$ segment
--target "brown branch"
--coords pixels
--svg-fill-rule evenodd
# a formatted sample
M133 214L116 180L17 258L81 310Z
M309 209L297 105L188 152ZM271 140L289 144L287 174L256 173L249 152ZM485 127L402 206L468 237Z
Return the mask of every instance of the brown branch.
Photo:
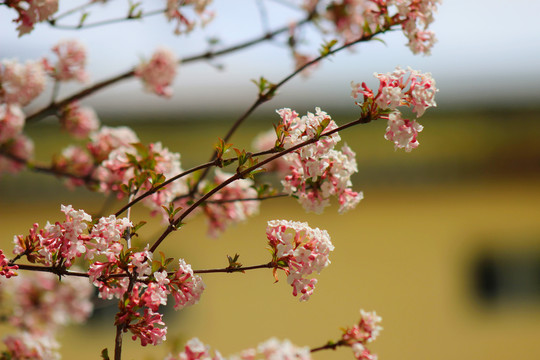
M10 265L17 265L19 270L45 272L54 274L58 276L69 276L90 278L89 274L86 272L73 271L62 268L51 266L46 266L23 264L15 264L10 262ZM245 272L245 271L268 268L278 268L278 265L272 262L263 264L248 266L205 269L197 270L193 270L194 275L195 274L224 273ZM128 273L119 273L117 274L113 274L107 277L100 277L96 280L105 281L112 278L122 278L132 276ZM147 280L137 278L134 280L143 282ZM171 275L173 272L169 272Z
M55 114L58 110L72 102L88 96L105 87L126 79L130 78L135 75L135 67L125 72L109 79L104 80L96 84L78 92L61 101L53 103L48 106L37 111L26 118L27 123L38 121L47 116ZM237 44L219 51L208 51L201 54L185 58L180 61L182 64L215 58L230 53L247 48L262 42L272 39L278 35L289 30L289 26L285 26L270 33L268 33L254 39ZM297 27L312 21L311 15L297 23Z
M329 51L310 61L300 67L276 84L273 84L266 92L261 92L255 101L235 122L229 130L223 139L226 143L229 140L243 122L262 104L272 99L277 90L286 83L307 68L319 62L325 58L359 43L369 41L378 35L391 30L391 26L395 25L394 23L387 28L381 30L366 36L363 36L356 40ZM202 173L198 180L190 190L190 195L194 194L200 182L205 178L209 171L208 167ZM218 152L214 151L209 161L214 160Z
M338 347L343 346L349 346L345 341L341 340L337 341L339 342L330 342L325 345L310 349L311 354L312 353L324 350L334 350Z
M82 180L86 183L93 183L97 181L90 176L90 174L84 176L60 171L52 166L47 166L33 163L25 159L19 157L13 154L7 153L0 149L0 157L3 156L13 161L25 166L28 169L37 172L43 173L50 174L60 177L65 177L75 179Z
M150 248L149 252L154 252L166 237L172 232L177 230L183 219L209 198L222 189L234 181L244 178L253 171L270 162L289 153L308 145L316 142L323 137L329 136L339 131L355 125L368 123L372 120L371 115L369 114L358 119L329 131L322 133L318 138L312 138L285 150L283 150L272 156L242 171L238 172L211 190L196 201L188 208L176 219L171 221L169 225L166 229Z
M87 24L71 25L65 25L57 24L56 22L59 18L53 19L48 21L51 26L58 29L67 30L77 30L81 29L92 28L116 23L124 21L137 20L156 15L164 13L167 10L165 9L150 11L146 13L142 13L134 16L128 13L128 16L117 18L109 19Z

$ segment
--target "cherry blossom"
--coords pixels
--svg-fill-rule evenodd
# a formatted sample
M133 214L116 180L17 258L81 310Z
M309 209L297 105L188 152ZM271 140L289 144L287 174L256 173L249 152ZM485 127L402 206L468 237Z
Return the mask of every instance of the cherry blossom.
M93 160L89 153L83 148L73 145L71 145L62 150L61 154L53 158L53 168L60 173L68 173L77 177L66 177L64 181L68 188L73 188L84 185L86 183L85 179L89 178L94 168Z
M134 74L142 79L146 90L154 93L158 95L168 97L172 96L172 90L171 85L177 72L177 68L179 61L176 55L171 51L165 48L161 48L156 51L148 62L142 62L136 69Z
M27 61L24 65L14 60L3 60L0 64L0 102L11 104L18 104L24 107L44 91L46 79L44 65L40 62Z
M13 8L19 13L19 17L13 21L20 24L17 28L19 32L19 37L32 31L36 23L45 21L58 10L58 0L13 0L7 2L7 6Z
M63 129L67 131L69 134L78 139L84 139L88 137L90 133L98 130L100 123L94 110L89 107L82 107L76 102L69 105L62 110L60 118L60 122Z
M388 115L388 126L385 135L385 139L393 142L395 146L395 149L402 148L409 152L413 149L417 148L419 144L417 140L418 133L423 130L423 126L414 120L403 119L400 112L393 112Z
M76 80L80 82L84 82L88 81L88 75L85 70L86 60L86 49L84 45L77 40L73 39L68 40L64 40L55 45L52 50L58 57L58 61L52 69L52 77L59 81L63 81Z
M420 145L417 140L418 133L424 128L415 120L403 119L398 107L403 106L408 106L417 117L421 117L429 107L436 107L435 95L438 91L435 82L430 73L425 73L409 68L407 70L397 67L393 72L384 74L378 73L373 74L379 81L379 88L376 95L369 89L365 83L360 84L351 83L353 98L358 98L361 93L363 97L363 103L355 102L365 111L369 111L369 117L387 119L386 139L394 143L395 149L402 148L409 152Z
M164 176L163 180L168 179L182 172L180 161L180 154L171 152L159 142L150 144L146 147L136 146L131 144L120 146L112 150L106 160L101 163L94 173L95 177L100 183L99 190L105 193L113 192L117 194L119 198L124 197L126 188L132 192L137 192L141 193L152 188L153 182L152 175L158 174ZM160 190L145 198L143 202L155 212L162 211L162 206L168 206L178 195L186 193L188 189L185 179L181 179L168 185ZM137 177L141 179L136 187L132 185L132 179Z
M32 140L23 134L21 132L4 145L3 149L6 153L11 155L20 161L13 160L7 157L0 155L0 174L4 172L16 173L24 169L27 166L23 163L29 160L33 157L34 151L34 144Z
M50 273L36 272L29 274L22 274L2 285L1 291L4 306L12 309L8 321L13 325L22 329L34 331L53 331L62 326L72 323L84 323L93 310L93 305L90 299L93 293L91 285L86 278L72 277L67 277L59 281L57 276Z
M203 26L210 22L214 16L213 12L207 10L207 6L213 1L211 0L167 0L167 7L165 13L166 17L169 21L176 21L176 27L174 33L177 35L190 32L194 29L198 22ZM188 17L186 10L187 6L191 6L195 15L199 17L199 21Z
M217 237L222 232L226 229L229 225L244 221L249 217L258 213L259 209L259 201L235 201L233 200L252 199L257 199L257 191L253 188L254 182L249 179L240 179L230 184L211 197L212 202L205 204L203 210L208 219L209 225L208 234L213 237ZM217 185L234 175L216 169L213 183Z
M0 144L6 143L8 140L12 139L19 134L22 130L24 126L25 120L25 116L21 109L18 105L14 104L0 104Z
M90 141L87 145L88 148L95 160L98 163L108 158L111 151L123 146L128 146L133 143L138 143L139 139L133 130L126 126L114 127L102 126L98 131L90 135Z
M375 313L377 312L368 312L361 309L360 312L361 317L359 323L351 327L344 330L341 341L343 342L352 348L354 355L358 360L377 360L377 355L371 353L365 345L376 339L383 328L380 325L382 318Z
M56 340L52 338L50 333L33 333L24 331L16 334L7 336L3 341L7 348L7 353L8 359L35 360L60 360L61 356L57 351L60 346Z
M274 261L285 263L288 283L293 287L293 295L296 296L300 293L300 301L307 301L313 292L317 280L307 277L315 272L319 273L330 264L329 253L335 249L327 232L318 228L313 229L306 223L282 220L273 220L268 222L266 233L273 256Z

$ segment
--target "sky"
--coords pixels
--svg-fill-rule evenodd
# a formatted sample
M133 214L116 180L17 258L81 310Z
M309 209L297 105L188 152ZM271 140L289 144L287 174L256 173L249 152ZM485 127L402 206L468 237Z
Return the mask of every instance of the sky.
M534 14L540 13L540 1L534 0L446 0L440 6L431 29L435 31L438 39L431 56L413 55L407 47L404 35L398 31L380 36L385 41L359 45L352 51L344 51L325 61L308 78L298 77L282 88L278 96L268 106L313 109L316 105L324 108L351 107L350 81L365 82L376 88L373 72L390 72L398 65L432 73L440 90L437 96L438 107L507 105L530 106L540 103L540 22L534 20ZM0 58L17 58L22 61L47 56L54 59L49 49L61 39L78 38L88 48L88 69L92 83L125 71L137 64L141 58L148 58L158 46L168 47L181 57L199 54L208 49L207 38L219 38L223 46L237 43L260 35L263 31L257 3L265 4L269 28L277 28L299 18L301 14L284 6L277 0L250 1L246 0L215 0L211 7L217 16L204 30L181 36L173 35L174 26L160 15L136 21L79 30L63 30L52 28L46 24L38 24L31 34L18 38L14 25L15 11L0 6ZM286 48L275 42L262 44L209 62L181 65L174 86L174 97L166 100L144 92L139 81L133 79L122 82L86 99L85 103L96 107L99 111L116 113L137 112L159 113L180 111L195 112L205 109L218 114L221 109L245 109L255 99L256 90L251 80L263 76L275 83L292 72L292 60ZM90 14L88 22L124 14L127 1L117 0L97 7ZM308 30L305 37L312 41L304 47L314 53L321 43L313 30ZM159 9L165 1L143 1L143 10ZM80 89L81 85L73 84L61 88L61 97ZM77 17L66 18L64 23L77 23Z

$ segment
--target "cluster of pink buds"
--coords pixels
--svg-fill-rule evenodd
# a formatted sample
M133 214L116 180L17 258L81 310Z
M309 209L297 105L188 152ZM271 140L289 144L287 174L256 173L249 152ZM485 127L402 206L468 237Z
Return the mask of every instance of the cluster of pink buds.
M17 265L10 265L9 261L8 260L4 254L3 250L0 249L0 276L10 279L13 276L17 276L15 270L19 269Z
M135 75L141 78L147 91L152 92L160 96L168 97L172 96L172 90L171 85L177 72L177 68L179 61L175 54L171 51L167 49L161 48L156 51L148 62L142 62L135 70Z
M245 221L249 217L257 214L259 210L259 201L246 199L257 199L257 191L253 188L254 182L250 179L240 179L225 187L217 193L211 197L211 201L204 205L203 210L208 220L209 224L208 234L213 237L216 237L228 227L229 225ZM233 175L217 169L215 172L214 184L218 185Z
M305 301L309 299L313 292L317 280L309 276L314 273L319 273L330 264L329 254L334 248L327 231L309 227L307 223L282 220L274 220L268 222L266 233L272 253L273 261L287 273L287 281L293 288L293 296L300 294L300 301Z
M20 25L16 28L19 32L19 36L29 33L33 30L35 23L42 22L48 20L58 9L58 0L11 0L6 2L6 6L13 8L17 11L19 16L19 17L13 21Z
M352 191L351 176L358 171L354 152L345 144L340 151L334 149L335 145L341 139L337 132L330 135L322 137L315 143L305 146L283 156L283 160L289 165L289 172L285 173L282 182L285 192L298 198L305 210L321 213L326 206L330 205L330 197L334 196L338 198L341 213L354 208L363 197L362 193ZM283 120L276 129L278 146L287 149L302 142L316 138L320 135L337 128L336 124L327 113L317 108L315 114L309 113L305 116L299 117L297 113L289 109L277 110Z
M366 348L366 344L376 339L382 329L383 328L379 325L382 319L374 312L367 312L363 310L360 310L361 318L358 324L344 330L341 342L349 346L351 346L356 359L361 360L377 360L377 355L373 354Z
M357 102L355 103L362 108L364 115L369 114L373 119L382 118L388 121L385 138L394 143L396 149L401 148L408 152L419 146L417 139L418 133L424 128L415 120L403 119L401 113L397 108L401 106L411 107L412 112L416 114L417 118L423 115L428 108L436 106L435 95L438 90L430 73L423 73L409 68L405 70L398 67L394 72L385 74L374 73L374 75L380 82L378 91L376 95L365 83L359 84L351 82L353 98L363 97L363 103Z

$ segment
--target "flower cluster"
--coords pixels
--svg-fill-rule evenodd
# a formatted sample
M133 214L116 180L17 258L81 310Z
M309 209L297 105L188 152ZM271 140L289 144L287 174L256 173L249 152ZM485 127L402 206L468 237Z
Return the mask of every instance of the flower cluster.
M285 192L298 198L305 210L321 213L325 207L329 205L331 196L337 196L340 205L339 212L341 213L354 208L363 197L362 193L356 192L351 189L351 176L358 171L354 152L345 144L341 151L335 150L335 146L341 139L336 131L330 135L322 137L312 144L303 147L283 156L283 160L289 165L289 172L285 173L282 182ZM309 113L305 116L299 117L297 113L289 109L278 110L282 120L276 131L278 139L277 145L286 149L309 140L317 139L321 133L328 132L337 128L336 124L327 113L317 108L315 114Z
M61 360L61 356L57 351L60 347L57 341L52 337L50 333L37 333L21 332L14 335L10 335L3 339L3 341L6 346L6 351L1 354L3 359L22 359L20 360L33 359Z
M11 160L9 157L0 157L0 173L6 171L15 173L25 167L20 162L25 161L31 158L33 154L33 141L22 133L25 121L25 116L21 108L26 105L39 96L45 87L46 75L42 62L34 62L28 61L24 65L14 60L5 60L0 63L0 148L2 152L11 156Z
M62 41L55 45L51 50L57 55L58 60L53 68L46 61L46 63L52 77L58 81L65 81L76 80L80 82L86 82L89 77L85 70L86 62L86 49L84 45L76 40L72 39Z
M433 13L437 11L437 6L441 0L332 0L316 2L309 0L305 0L304 7L310 12L317 4L323 17L331 23L334 32L343 38L345 42L352 42L379 31L385 31L396 25L401 26L403 32L409 41L407 45L414 54L422 53L428 55L432 46L436 41L433 31L427 29L433 21Z
M157 345L166 339L167 328L162 319L162 315L158 312L160 305L166 305L168 295L172 295L175 300L175 309L178 310L197 303L204 289L204 284L201 278L193 274L191 267L183 259L179 259L178 270L170 273L162 269L152 273L150 265L152 258L151 252L146 251L141 253L129 254L127 263L124 256L117 258L115 262L103 263L96 263L95 267L89 271L94 282L100 289L100 296L124 298L120 303L120 308L116 318L115 325L123 325L124 331L131 331L133 340L139 338L143 347L148 344ZM131 280L126 277L119 281L110 276L114 273L118 274L116 270L129 268L128 272L132 274ZM130 281L135 281L131 292L127 293ZM101 277L108 280L99 280ZM116 288L110 286L114 283ZM138 280L133 280L136 276Z
M363 103L355 102L361 107L363 112L370 113L373 118L385 118L388 122L385 138L394 143L396 149L401 148L408 152L419 146L417 135L424 128L414 120L403 119L401 113L396 107L401 106L408 106L417 117L421 117L428 108L436 106L435 94L438 90L430 73L423 73L409 68L405 70L397 67L394 72L385 74L374 73L374 75L380 82L378 91L376 95L365 83L359 84L352 82L352 98L358 98L361 94L363 98Z
M45 21L58 10L58 0L11 0L6 3L7 6L13 8L17 11L19 16L19 17L13 21L20 25L16 28L19 32L19 37L32 31L36 23Z
M254 183L252 179L240 179L230 184L212 196L211 201L205 204L203 210L208 220L209 224L208 234L213 237L216 237L228 227L229 225L244 221L249 217L257 214L259 210L259 201L255 200L244 200L247 199L256 199L258 194L253 187ZM215 187L234 175L217 169L215 172L214 181Z
M167 49L161 48L156 51L148 62L142 62L135 70L135 75L142 80L147 91L152 92L160 96L168 97L172 96L172 88L170 87L177 73L178 59L174 53Z
M18 265L10 265L9 261L8 260L4 254L3 250L0 249L0 276L2 276L9 279L10 278L17 275L18 274L14 271L18 269Z
M167 6L165 14L169 22L176 21L176 27L174 33L177 35L190 32L194 29L198 21L203 26L210 22L214 16L213 12L207 10L207 6L213 1L211 0L167 0ZM186 13L187 6L191 7L196 16L200 17L199 21L191 19Z
M93 132L98 130L100 122L94 110L89 107L83 107L78 104L78 102L73 102L64 108L61 113L60 120L62 128L75 138L81 139L85 139Z
M116 318L116 325L122 325L124 330L132 333L134 339L139 338L142 345L159 343L165 339L166 331L161 315L158 311L160 305L166 305L168 295L173 296L177 310L197 303L204 289L204 284L201 278L193 273L192 267L181 258L175 271L167 272L166 267L173 259L155 260L148 247L141 251L136 252L121 240L131 238L132 224L127 218L117 218L113 215L99 218L89 230L88 225L93 219L82 210L75 211L71 206L62 206L61 210L65 213L66 218L64 222L49 223L41 230L36 223L25 238L21 235L14 237L15 246L14 253L20 257L25 256L31 263L40 263L58 270L70 268L75 258L83 256L90 261L88 273L90 280L98 289L100 297L106 299L116 298L121 299L119 312ZM17 286L11 293L16 304L11 321L18 326L31 329L36 328L36 324L50 324L54 321L59 324L84 320L92 309L87 300L91 293L84 285L90 285L85 279L72 278L59 284L51 274L37 276L33 282L26 281L21 283L11 282L11 286ZM16 266L10 266L2 252L0 252L2 275L11 277ZM51 291L47 296L41 295Z
M88 239L83 235L92 217L81 210L74 210L71 205L67 206L62 205L61 210L65 215L65 221L52 224L48 222L43 229L39 230L39 224L34 224L28 236L24 237L20 235L14 237L14 254L19 255L26 255L29 260L34 263L36 262L49 266L61 267L62 266L70 267L76 257L80 257L86 250L85 243Z
M42 93L45 87L46 77L45 69L42 62L34 61L27 61L24 65L14 60L3 60L0 64L0 103L15 104L21 106L25 106Z
M0 297L2 301L2 309L9 311L2 314L8 322L20 331L16 334L8 336L3 340L7 350L2 354L7 354L9 359L59 359L60 357L56 350L60 347L54 338L56 332L62 327L71 323L82 323L88 318L94 306L90 300L93 288L85 278L65 278L60 282L54 274L46 273L34 273L15 277L0 287Z
M358 324L344 330L341 342L349 346L351 346L356 359L361 360L377 360L377 355L373 354L366 348L366 344L376 339L383 328L379 324L382 319L374 312L367 312L363 310L360 310L361 319Z
M86 58L86 53L83 45L74 40L60 42L51 50L57 54L59 59L54 67L50 65L47 59L40 61L27 61L24 65L14 60L5 60L0 63L0 147L3 153L7 155L0 158L0 171L16 172L24 168L24 162L28 161L33 155L33 141L22 133L25 121L25 116L22 109L41 94L45 87L47 73L58 81L76 80L83 81L88 77L84 69ZM90 108L80 107L76 102L62 109L60 119L63 128L77 138L84 138L99 127L99 122L94 112ZM28 12L37 13L36 10L29 11L33 7L47 9L46 1L27 1ZM24 1L16 1L7 6L21 7Z
M288 340L280 341L274 337L260 344L257 348L246 349L239 354L241 355L233 355L228 357L229 360L273 360L280 359L311 360L310 349L307 347L298 347L294 345ZM192 338L186 344L184 350L176 355L169 355L163 360L225 360L217 350L212 357L210 347L201 342L198 338Z
M306 223L282 220L274 220L268 222L266 233L268 241L273 257L273 261L285 270L288 275L287 278L288 283L293 287L293 296L301 294L300 301L305 301L309 299L313 292L317 280L308 276L314 273L319 273L330 264L329 253L335 249L327 232L318 228L313 229Z

